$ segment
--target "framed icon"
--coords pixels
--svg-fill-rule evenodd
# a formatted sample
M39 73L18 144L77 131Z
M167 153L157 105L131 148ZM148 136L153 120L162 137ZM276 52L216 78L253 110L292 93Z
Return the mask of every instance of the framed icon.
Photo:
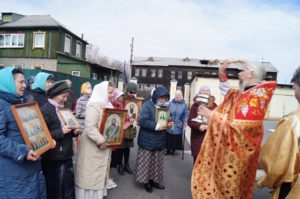
M54 144L54 142L40 110L39 105L35 102L26 103L11 106L11 109L15 118L24 140L27 145L39 155L43 154L51 148Z
M76 128L80 127L80 124L79 123L73 114L70 109L61 109L60 108L59 113L63 119L66 125L68 125L72 128Z
M118 146L122 144L124 137L124 126L127 113L127 110L123 109L113 109L107 108L103 110L103 115L101 121L100 128L100 132L104 137L108 146Z
M170 114L168 109L166 108L156 108L156 114L155 121L160 124L161 127L163 128L167 128L168 121Z
M135 118L136 121L138 121L138 117L141 110L142 105L143 101L143 99L135 98L126 98L125 100L124 107L127 111L127 114L129 118Z

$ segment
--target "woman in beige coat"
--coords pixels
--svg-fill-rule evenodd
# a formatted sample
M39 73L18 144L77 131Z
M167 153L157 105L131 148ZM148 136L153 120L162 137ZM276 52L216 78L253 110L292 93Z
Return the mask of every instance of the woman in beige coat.
M99 132L100 125L103 112L103 108L109 107L108 101L112 96L114 88L110 82L105 81L95 86L92 94L86 108L85 127L83 132L81 136L81 141L78 150L78 156L76 164L75 174L76 194L76 199L102 199L106 191L105 184L108 168L109 167L110 151L107 146L105 139Z

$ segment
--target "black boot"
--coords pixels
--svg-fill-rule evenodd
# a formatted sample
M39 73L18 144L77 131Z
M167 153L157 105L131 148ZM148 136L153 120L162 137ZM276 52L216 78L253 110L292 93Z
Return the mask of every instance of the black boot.
M146 183L145 182L144 187L146 191L147 192L151 193L153 190L150 184L151 183Z
M123 165L118 165L118 169L117 170L120 175L124 175L125 174Z
M161 184L157 183L152 180L150 180L149 183L151 186L152 187L162 190L165 189L165 186Z
M129 174L133 174L133 172L130 167L128 163L124 165L124 171L128 173Z

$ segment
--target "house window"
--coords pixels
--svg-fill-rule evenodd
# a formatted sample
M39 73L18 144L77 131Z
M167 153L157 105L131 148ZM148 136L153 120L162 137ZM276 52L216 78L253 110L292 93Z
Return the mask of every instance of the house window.
M33 48L45 48L45 32L34 32L33 35Z
M188 72L187 75L187 79L190 80L192 79L192 72Z
M161 78L163 77L163 71L164 70L160 69L158 71L158 77Z
M70 53L71 51L71 36L67 35L65 35L64 51L65 52Z
M141 84L141 90L145 90L145 89L147 86L147 84Z
M171 71L171 79L175 79L175 71Z
M146 77L147 73L147 69L142 69L142 77Z
M20 48L24 47L24 34L0 34L0 48Z
M155 77L156 75L156 69L151 69L151 77Z
M140 69L135 69L135 76L138 77L139 77L140 73Z
M97 74L95 73L92 74L92 79L97 80Z
M80 71L72 71L72 76L75 76L80 77Z
M107 81L107 76L104 76L104 81Z
M182 90L182 87L181 86L177 86L177 90Z
M80 42L76 42L76 57L79 57L80 59L81 55L81 50L82 44Z
M178 79L182 79L182 71L178 71Z

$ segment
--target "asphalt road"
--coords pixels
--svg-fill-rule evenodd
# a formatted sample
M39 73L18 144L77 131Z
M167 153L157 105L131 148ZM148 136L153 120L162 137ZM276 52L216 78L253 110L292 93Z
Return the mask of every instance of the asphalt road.
M193 160L190 154L189 145L186 141L185 148L184 158L182 161L182 154L179 150L176 155L172 156L165 156L164 165L164 178L162 183L166 186L166 190L160 190L154 189L153 193L147 193L144 189L142 185L135 183L133 175L125 174L124 176L120 176L114 168L113 171L113 177L118 186L117 188L108 191L107 199L173 199L191 199L190 183ZM255 188L253 199L268 199L269 195L269 190L265 189L259 189ZM278 121L265 121L265 133L263 143L269 135L269 129L274 129ZM136 156L137 152L137 144L131 151L130 162L132 169L135 165Z

